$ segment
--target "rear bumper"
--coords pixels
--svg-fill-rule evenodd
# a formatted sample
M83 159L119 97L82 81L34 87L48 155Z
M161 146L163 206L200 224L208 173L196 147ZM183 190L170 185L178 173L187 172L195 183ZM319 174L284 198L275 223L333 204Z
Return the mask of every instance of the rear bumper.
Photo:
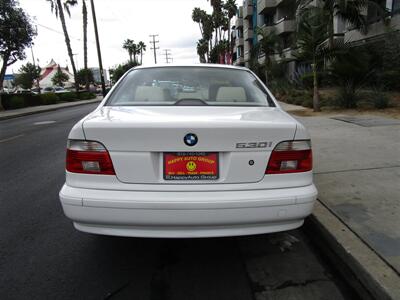
M71 219L78 230L98 234L143 237L202 237L244 235L264 233L289 230L301 226L305 217L310 214L317 195L315 185L283 189L232 191L176 192L155 192L102 190L75 188L65 185L60 192L60 198L65 215Z

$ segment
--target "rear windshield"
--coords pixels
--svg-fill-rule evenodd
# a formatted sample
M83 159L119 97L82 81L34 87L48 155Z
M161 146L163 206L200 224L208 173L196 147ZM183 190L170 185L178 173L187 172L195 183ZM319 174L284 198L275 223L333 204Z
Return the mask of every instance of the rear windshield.
M114 106L165 105L179 105L194 106L201 105L224 106L275 106L264 88L254 76L249 71L224 68L190 67L156 67L154 68L138 69L130 71L124 79L119 84L111 95L106 105Z

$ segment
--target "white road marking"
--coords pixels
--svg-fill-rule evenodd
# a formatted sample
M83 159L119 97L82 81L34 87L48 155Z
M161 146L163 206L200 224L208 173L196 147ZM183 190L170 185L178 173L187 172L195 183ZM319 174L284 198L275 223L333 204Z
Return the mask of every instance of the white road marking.
M23 134L22 134L15 136L0 140L0 144L1 143L13 140L23 136Z
M36 122L32 124L34 125L41 125L52 124L56 122L57 121L42 121L40 122Z

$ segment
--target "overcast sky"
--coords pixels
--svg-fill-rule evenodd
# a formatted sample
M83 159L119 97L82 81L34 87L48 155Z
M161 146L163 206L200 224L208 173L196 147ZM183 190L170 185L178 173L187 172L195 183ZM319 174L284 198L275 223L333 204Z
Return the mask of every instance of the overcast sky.
M159 50L157 50L157 62L165 62L165 58L162 54L164 49L170 49L175 63L197 63L196 43L200 36L198 24L194 23L191 18L191 12L194 7L200 7L210 12L210 3L205 0L95 0L96 11L104 68L109 68L128 60L128 53L122 49L122 44L125 39L129 38L137 42L142 41L146 43L147 50L143 58L143 64L149 64L154 63L153 53L150 49L150 34L159 34ZM35 40L33 48L35 59L39 59L40 66L47 64L52 58L63 66L69 63L64 37L60 22L51 12L50 3L45 0L19 0L20 5L31 17L38 28L38 35ZM71 9L71 19L66 14L66 20L72 46L73 53L76 53L75 60L78 69L83 68L82 8L80 0L78 0L79 4ZM98 63L90 5L90 0L86 0L89 11L88 40L88 67L97 67ZM21 65L28 61L32 62L31 50L26 50L27 57L26 61L19 61L8 68L7 73L17 72Z

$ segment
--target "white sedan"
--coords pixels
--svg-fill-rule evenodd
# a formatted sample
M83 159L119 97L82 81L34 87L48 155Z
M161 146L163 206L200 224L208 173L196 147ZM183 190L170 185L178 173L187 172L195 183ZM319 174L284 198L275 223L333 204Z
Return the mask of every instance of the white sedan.
M73 127L68 137L66 165L66 182L59 194L65 215L72 220L76 229L89 233L109 235L139 237L208 237L259 234L293 229L302 225L305 217L311 213L317 194L312 175L312 154L310 138L304 126L282 110L266 86L249 69L229 66L201 64L203 65L136 67L127 72L113 88L96 109Z

